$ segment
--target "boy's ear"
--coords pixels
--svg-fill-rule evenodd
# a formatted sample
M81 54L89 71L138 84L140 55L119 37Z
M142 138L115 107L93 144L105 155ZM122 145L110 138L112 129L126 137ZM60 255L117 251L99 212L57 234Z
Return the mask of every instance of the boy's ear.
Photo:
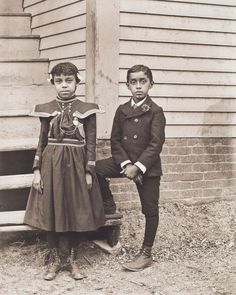
M129 84L130 83L126 82L126 85L129 90Z
M154 83L154 81L150 82L150 89L153 87Z

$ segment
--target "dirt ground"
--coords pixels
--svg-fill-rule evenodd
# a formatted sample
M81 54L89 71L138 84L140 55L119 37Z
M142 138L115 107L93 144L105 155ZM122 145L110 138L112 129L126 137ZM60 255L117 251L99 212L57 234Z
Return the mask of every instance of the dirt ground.
M80 257L78 261L82 271L87 277L81 281L74 281L66 271L60 272L55 280L50 282L44 281L42 277L45 270L44 260L46 245L41 236L9 238L1 235L0 270L0 295L28 295L37 294L44 295L48 294L53 295L65 294L72 295L140 294L169 295L236 295L235 224L236 226L235 214L236 202L231 201L197 205L186 205L178 203L165 203L160 206L160 224L157 238L153 249L154 265L140 272L130 272L123 270L122 263L132 258L139 249L142 242L143 228L143 217L136 209L122 212L124 216L120 241L122 246L116 254L112 255L105 253L91 242L83 242L80 247Z

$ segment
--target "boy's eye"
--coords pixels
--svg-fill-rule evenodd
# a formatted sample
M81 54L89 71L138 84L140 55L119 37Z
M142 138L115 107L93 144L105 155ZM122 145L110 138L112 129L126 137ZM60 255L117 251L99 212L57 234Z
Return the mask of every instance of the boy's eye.
M146 83L146 79L142 79L140 82L141 84L145 84Z
M134 85L138 82L135 80L130 80L130 84L133 85Z

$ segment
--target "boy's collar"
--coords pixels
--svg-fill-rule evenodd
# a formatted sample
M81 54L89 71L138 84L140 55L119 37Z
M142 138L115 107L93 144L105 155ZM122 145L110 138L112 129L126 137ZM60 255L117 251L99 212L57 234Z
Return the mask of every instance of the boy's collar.
M144 114L151 108L152 101L148 95L147 96L144 102L141 106L137 107L134 111L131 105L132 98L126 103L120 106L121 111L125 114L126 118L129 118L143 115ZM142 108L142 105L146 106L147 104L147 107L146 108Z
M144 99L136 103L135 102L132 96L131 103L132 108L133 106L134 105L139 106L143 104L147 98L147 95Z

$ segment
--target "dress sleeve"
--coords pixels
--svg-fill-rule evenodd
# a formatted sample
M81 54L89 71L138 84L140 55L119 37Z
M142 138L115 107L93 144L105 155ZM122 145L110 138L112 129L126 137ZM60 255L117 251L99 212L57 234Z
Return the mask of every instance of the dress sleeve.
M88 172L93 173L95 165L96 157L96 114L93 114L85 118L85 128L86 148L86 153L87 159L86 168L86 172Z
M41 170L42 158L42 154L47 144L48 140L48 136L50 120L47 118L40 118L41 124L39 139L34 160L32 169L34 170L37 169Z

